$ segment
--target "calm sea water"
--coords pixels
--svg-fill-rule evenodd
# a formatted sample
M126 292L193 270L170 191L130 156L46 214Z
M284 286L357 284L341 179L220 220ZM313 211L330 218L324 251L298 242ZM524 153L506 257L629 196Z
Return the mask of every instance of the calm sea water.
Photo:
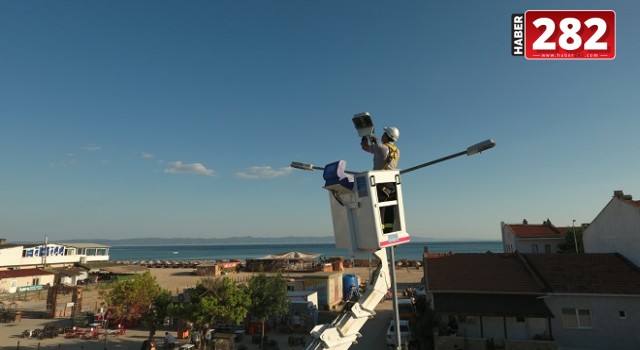
M146 246L111 246L110 251L110 261L122 260L213 260L259 258L268 255L295 251L299 252L319 254L326 257L335 256L349 257L348 250L337 249L333 243L324 244L270 244L252 245L248 244L228 245L196 245ZM499 253L503 252L501 241L478 241L476 242L456 242L410 243L397 246L395 252L396 259L421 260L424 247L428 247L430 252L479 253L489 252ZM356 256L367 259L368 255Z

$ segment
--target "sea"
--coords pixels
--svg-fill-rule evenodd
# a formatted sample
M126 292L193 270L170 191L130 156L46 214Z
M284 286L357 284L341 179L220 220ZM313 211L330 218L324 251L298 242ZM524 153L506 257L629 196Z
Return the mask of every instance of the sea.
M304 244L229 244L207 245L153 245L111 246L109 252L110 260L115 261L184 260L225 260L236 259L243 260L263 257L268 255L292 252L299 252L313 254L318 254L320 258L339 256L350 258L349 252L344 249L337 249L333 243L306 243ZM426 247L430 253L483 253L488 252L503 253L502 241L458 241L456 242L412 242L395 247L395 260L417 260L421 261L423 253ZM356 258L369 258L368 254L354 256Z

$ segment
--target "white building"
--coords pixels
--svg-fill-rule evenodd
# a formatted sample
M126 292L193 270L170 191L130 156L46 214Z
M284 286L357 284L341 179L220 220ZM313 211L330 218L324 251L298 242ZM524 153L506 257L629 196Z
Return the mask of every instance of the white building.
M640 266L640 200L633 201L631 195L626 195L621 191L614 191L613 197L592 222L590 226L586 228L583 234L583 239L585 252L592 253L612 253L616 252L621 254L628 259L632 261L635 265Z
M0 271L42 267L58 267L71 266L77 263L83 263L109 260L109 246L91 243L76 243L58 244L54 243L38 244L6 244L4 239L0 239Z
M517 251L523 253L534 253L532 254L544 253L548 254L557 252L558 245L564 243L567 231L567 227L555 227L548 218L543 224L529 224L526 219L520 224L511 224L501 223L501 228L503 247L504 253L512 253Z
M55 274L39 269L27 268L29 269L12 270L0 271L0 293L13 293L31 290L42 290L47 285L52 285L54 282Z
M604 349L637 350L640 346L640 270L620 254L569 253L565 254L469 254L434 255L425 257L424 264L427 270L426 289L431 295L434 311L439 317L444 327L450 318L458 319L459 329L455 336L440 332L435 341L435 349L484 349L488 341L504 349L600 350Z

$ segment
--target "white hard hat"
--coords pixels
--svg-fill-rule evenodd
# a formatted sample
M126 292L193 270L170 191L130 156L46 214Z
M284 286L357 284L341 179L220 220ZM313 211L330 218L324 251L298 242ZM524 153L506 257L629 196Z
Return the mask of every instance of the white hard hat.
M395 127L384 127L384 131L393 141L397 141L399 137L400 133L398 129Z

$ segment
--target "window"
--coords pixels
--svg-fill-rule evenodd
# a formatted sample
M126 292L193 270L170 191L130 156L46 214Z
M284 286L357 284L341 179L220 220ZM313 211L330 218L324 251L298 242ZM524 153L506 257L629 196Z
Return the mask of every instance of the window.
M622 311L619 311L619 318L622 319L626 319L626 312L624 310L620 310Z
M547 254L551 254L551 246L550 244L546 244L545 247L545 253Z
M588 309L562 308L563 320L562 320L564 328L592 328L592 323L591 319L590 310Z
M537 244L533 244L532 247L532 253L536 254L540 251L538 251L538 246Z
M523 317L516 317L516 322L519 323L523 323L525 322L525 318Z

